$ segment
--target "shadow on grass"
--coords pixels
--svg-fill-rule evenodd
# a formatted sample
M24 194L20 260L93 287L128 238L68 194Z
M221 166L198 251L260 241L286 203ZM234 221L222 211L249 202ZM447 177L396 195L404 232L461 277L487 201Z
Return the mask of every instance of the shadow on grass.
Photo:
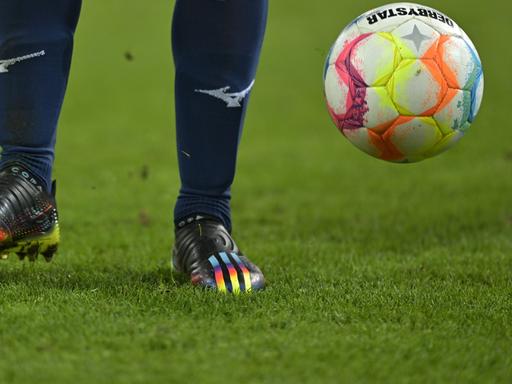
M173 273L169 266L144 267L110 264L99 267L93 264L85 265L70 263L45 265L40 262L33 264L24 263L20 264L14 262L0 263L0 308L3 304L22 303L32 308L42 307L44 311L58 303L79 306L95 312L121 311L123 313L144 313L161 314L167 318L171 316L202 317L212 318L223 317L228 321L243 314L251 314L255 311L263 311L264 295L224 295L214 291L193 286L185 276Z
M25 285L33 289L53 289L90 291L100 289L115 292L123 288L166 291L190 284L188 280L184 275L173 272L170 267L159 266L152 270L137 269L132 267L112 265L104 266L90 266L63 264L43 265L39 263L30 264L26 263L18 264L14 262L8 262L0 265L0 285Z

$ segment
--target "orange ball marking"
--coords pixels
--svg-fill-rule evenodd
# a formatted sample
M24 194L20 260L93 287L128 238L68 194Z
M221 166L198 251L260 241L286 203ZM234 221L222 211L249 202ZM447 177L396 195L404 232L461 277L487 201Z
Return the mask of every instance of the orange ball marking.
M440 39L438 46L438 53L435 57L437 63L440 68L449 87L454 88L460 88L462 87L458 84L458 80L456 75L450 67L450 66L445 63L443 59L445 55L446 49L445 44L450 38L450 36L443 35Z
M447 92L448 88L445 77L443 75L440 71L435 61L431 60L422 60L422 62L428 69L432 76L440 87L440 89L437 96L437 100L439 100L438 104L431 108L421 114L423 116L431 116L435 114L443 100Z
M380 152L380 158L387 161L396 161L403 160L404 156L391 142L391 141L386 139L374 132L368 129L369 138L371 142Z

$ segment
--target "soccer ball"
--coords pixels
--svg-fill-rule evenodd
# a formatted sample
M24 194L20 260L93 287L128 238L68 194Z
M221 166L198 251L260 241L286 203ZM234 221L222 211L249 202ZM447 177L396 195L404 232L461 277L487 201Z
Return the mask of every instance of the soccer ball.
M328 55L324 73L325 95L330 115L343 135L358 148L371 155L387 161L407 163L420 161L446 151L461 139L476 117L482 101L484 82L481 62L474 45L462 29L449 17L431 8L411 3L395 3L367 12L359 17L343 30Z

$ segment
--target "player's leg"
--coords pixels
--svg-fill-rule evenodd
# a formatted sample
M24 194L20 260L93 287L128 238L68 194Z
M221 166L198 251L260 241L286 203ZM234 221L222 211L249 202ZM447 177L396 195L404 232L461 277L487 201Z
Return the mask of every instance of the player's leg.
M6 0L0 2L0 145L2 149L0 163L0 254L5 255L15 250L21 257L28 255L33 260L38 253L43 253L49 260L56 249L58 242L58 227L56 209L51 186L51 171L53 163L57 123L66 87L71 59L74 32L80 11L81 0Z
M177 269L191 275L194 283L231 291L257 289L263 286L263 277L260 271L242 255L230 237L231 224L230 209L230 188L234 177L238 146L250 91L253 86L266 23L268 0L177 0L173 24L173 47L176 70L176 112L178 155L182 185L175 209L176 241L174 256L174 264Z

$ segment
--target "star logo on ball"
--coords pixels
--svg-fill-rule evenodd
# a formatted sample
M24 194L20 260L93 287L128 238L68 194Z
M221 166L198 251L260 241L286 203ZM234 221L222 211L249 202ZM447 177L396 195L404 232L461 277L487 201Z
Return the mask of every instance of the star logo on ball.
M419 51L423 43L424 42L430 40L430 37L422 34L417 25L414 25L414 27L412 33L408 35L401 37L404 39L409 40L413 42L417 50L418 51Z

